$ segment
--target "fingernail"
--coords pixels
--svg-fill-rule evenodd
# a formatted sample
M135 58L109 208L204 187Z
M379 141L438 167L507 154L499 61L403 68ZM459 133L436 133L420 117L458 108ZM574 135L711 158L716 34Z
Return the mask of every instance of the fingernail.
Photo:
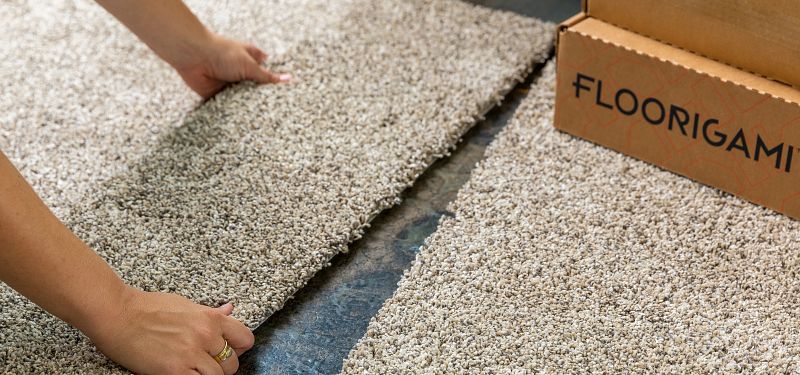
M290 74L280 74L279 76L279 80L283 82L288 82L292 79L292 75Z

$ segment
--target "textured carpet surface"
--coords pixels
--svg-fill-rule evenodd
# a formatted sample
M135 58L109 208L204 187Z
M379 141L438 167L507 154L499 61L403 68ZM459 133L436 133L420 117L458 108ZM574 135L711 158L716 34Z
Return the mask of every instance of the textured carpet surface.
M480 164L453 204L454 217L444 219L402 280L398 290L371 322L367 332L345 362L343 374L564 373L681 373L796 372L800 361L800 227L796 221L652 166L557 131L552 127L554 73L551 63L510 124L488 149L488 158Z
M237 85L199 108L175 75L102 10L88 2L1 2L2 56L14 56L0 62L0 75L9 83L0 100L0 145L59 216L118 270L126 281L148 290L177 292L203 304L216 304L229 299L237 305L236 316L255 328L360 233L377 212L397 202L399 193L436 158L446 154L461 134L535 63L545 58L552 44L553 26L509 13L497 12L450 0L377 1L270 1L195 2L189 4L215 29L230 36L254 41L268 50L284 52L271 61L276 70L292 72L297 78L295 84L275 86ZM77 333L4 286L0 290L0 372L104 372L114 368Z

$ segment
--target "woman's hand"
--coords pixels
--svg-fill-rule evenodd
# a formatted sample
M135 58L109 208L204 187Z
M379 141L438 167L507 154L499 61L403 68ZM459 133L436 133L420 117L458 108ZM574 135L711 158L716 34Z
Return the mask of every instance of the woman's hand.
M178 295L159 293L146 293L126 285L108 264L55 217L1 151L0 153L0 281L4 282L46 310L84 332L108 357L135 372L155 374L232 374L239 368L237 355L252 347L254 338L248 328L230 316L234 306L229 304L216 308L197 305ZM226 339L236 354L219 364L213 359L224 347Z
M292 77L288 74L275 74L261 65L268 59L266 53L252 45L239 42L211 34L206 42L197 47L195 52L190 53L174 62L173 66L189 87L205 99L209 98L221 90L229 83L248 80L263 84L289 82Z
M195 304L183 297L173 294L143 292L130 287L118 313L97 324L87 333L101 351L111 359L135 373L148 374L180 374L227 375L235 373L239 366L238 356L253 346L254 338L250 330L239 321L229 316L234 308L231 304L213 308ZM231 357L219 364L212 358L224 348L225 339L235 352Z
M218 92L229 83L244 80L250 80L260 83L275 83L288 82L291 77L285 74L275 74L260 65L266 60L266 54L254 46L223 38L208 30L181 0L140 0L134 1L96 0L101 5L130 29L160 57L174 68L192 89L206 99Z

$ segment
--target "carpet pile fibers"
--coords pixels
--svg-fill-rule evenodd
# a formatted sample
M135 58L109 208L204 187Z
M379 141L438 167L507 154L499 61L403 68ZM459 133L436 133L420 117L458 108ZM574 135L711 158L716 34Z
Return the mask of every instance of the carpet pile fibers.
M295 84L266 86L238 84L197 108L176 77L109 16L89 2L5 2L0 5L3 56L15 56L0 63L0 73L11 88L0 97L0 145L56 213L119 272L127 282L147 290L177 292L199 303L214 305L230 299L237 307L234 315L253 328L275 311L320 268L358 236L378 212L398 202L398 196L433 160L446 154L464 132L536 63L544 59L552 45L553 25L509 13L493 11L452 0L338 1L281 1L229 1L216 13L217 2L191 4L217 31L285 52L271 60L273 69L294 73ZM107 372L115 369L79 333L43 312L4 285L0 289L0 372L70 373Z
M800 224L789 218L618 153L559 132L553 128L554 72L551 62L507 128L501 133L452 205L455 216L443 220L402 279L396 292L371 322L367 332L344 363L343 374L376 374L405 373L424 374L485 373L500 374L609 372L622 373L796 372L800 361Z

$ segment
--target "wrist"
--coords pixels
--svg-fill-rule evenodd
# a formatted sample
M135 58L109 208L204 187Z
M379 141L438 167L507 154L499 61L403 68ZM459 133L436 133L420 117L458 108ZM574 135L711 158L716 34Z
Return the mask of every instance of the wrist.
M203 47L212 39L213 35L200 21L182 1L164 1L160 0L132 1L96 0L101 5L118 19L144 42L161 58L174 67L181 67L195 58L198 51L202 51Z
M93 341L105 341L104 338L110 335L113 335L119 325L126 320L128 308L138 295L143 292L124 283L120 279L119 284L109 289L106 298L98 298L97 303L91 304L87 303L80 320L74 325Z
M181 38L172 46L164 49L163 53L158 50L158 55L176 70L180 71L190 69L208 62L212 55L212 51L219 37L208 29L202 28L203 29Z

